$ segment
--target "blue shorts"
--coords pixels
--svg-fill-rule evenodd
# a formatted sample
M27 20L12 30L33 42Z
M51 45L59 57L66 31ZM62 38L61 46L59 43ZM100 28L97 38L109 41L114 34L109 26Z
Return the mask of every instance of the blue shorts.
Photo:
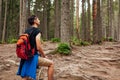
M21 58L20 64L18 70L17 75L20 75L22 77L29 77L33 79L34 80L36 80L36 74L38 63L38 55L39 57L38 53L34 53L36 54L31 58L28 60L22 60Z

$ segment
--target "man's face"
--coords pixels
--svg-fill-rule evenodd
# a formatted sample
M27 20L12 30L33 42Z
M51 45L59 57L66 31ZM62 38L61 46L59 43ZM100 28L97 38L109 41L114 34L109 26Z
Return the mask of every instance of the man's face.
M40 21L37 17L34 21L35 24L40 25Z

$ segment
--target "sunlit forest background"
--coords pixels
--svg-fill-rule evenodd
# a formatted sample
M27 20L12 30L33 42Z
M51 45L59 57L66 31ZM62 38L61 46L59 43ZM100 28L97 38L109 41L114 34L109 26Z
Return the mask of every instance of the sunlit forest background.
M27 22L27 18L31 15L36 15L40 18L41 24L39 27L42 33L42 36L43 40L50 40L54 38L60 39L62 43L63 42L70 42L74 40L90 42L91 43L100 43L104 41L120 41L120 0L0 0L0 43L9 43L17 39L19 35L23 33L24 32L26 28L30 26Z

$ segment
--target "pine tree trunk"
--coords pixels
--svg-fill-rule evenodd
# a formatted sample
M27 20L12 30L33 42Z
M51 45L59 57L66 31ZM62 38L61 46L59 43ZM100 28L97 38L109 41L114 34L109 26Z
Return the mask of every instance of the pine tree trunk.
M117 31L115 29L116 26L114 26L114 19L115 21L114 16L114 12L113 7L114 9L113 5L114 7L113 3L114 5L113 0L110 0L110 34L111 32L110 37L114 38L115 37L117 39L117 34L113 31ZM114 36L115 34L116 36Z
M84 9L85 5L85 0L82 0L82 25L81 34L81 38L84 42L85 38L85 34L86 36L85 31L85 7Z
M55 30L54 37L56 38L60 38L60 26L61 24L60 25L61 21L61 10L60 5L61 7L60 2L60 0L55 0Z
M97 43L98 36L97 33L98 35L97 30L97 0L93 0L93 43Z
M110 0L110 18L111 22L110 20L111 25L110 23L111 27L111 37L116 41L118 41L118 26L116 24L117 20L116 22L117 17L114 15L114 4L113 0Z
M120 21L119 23L120 19L120 0L119 1L119 8L118 19L118 39L120 42Z
M31 0L28 0L27 4L28 2L28 9L27 7L28 13L28 17L31 15L30 10L30 6Z
M46 6L47 10L47 37L49 41L51 37L50 36L51 32L50 34L51 27L50 29L50 19L51 21L50 17L51 15L50 14L51 8L51 4L50 0L47 0L47 8Z
M91 15L90 8L91 10L90 6L91 8L90 4L90 0L87 0L88 6L88 12L87 10L88 14L87 23L88 21L87 26L87 30L86 28L87 32L87 36L86 39L87 41L91 41L90 33L91 21Z
M79 21L79 0L76 0L76 31L77 37L80 41L80 34Z
M110 22L109 15L110 17L109 12L109 1L111 0L107 0L107 9L108 13L107 11L108 17L108 24L106 28L106 38L110 37L110 30L109 29L110 25L109 24Z
M70 19L71 18L70 20L72 21L70 21L71 25L70 24L71 27L70 32L71 30L70 34L71 32L71 37L75 36L74 35L74 0L71 0L70 5L71 8L70 9L71 13L70 11L71 15Z
M48 0L44 0L43 2L44 6L43 11L43 27L44 25L43 30L44 30L43 33L43 38L47 40L48 38L47 31L48 33L47 29L48 31L47 26L47 16L48 18L47 13L47 6L46 1Z
M23 26L24 24L23 32L24 32L27 26L27 6L26 8L27 2L29 0L23 0Z
M70 0L62 0L61 13L61 41L64 42L68 42L69 44L70 38Z
M31 0L27 0L27 6L28 4L27 9L27 17L25 18L28 18L31 14L30 10L30 6ZM28 22L27 23L27 27L29 27L30 26Z
M86 13L87 15L86 6L86 0L85 0L84 5L84 20L83 25L84 23L84 29L83 27L84 31L84 35L85 33L84 37L84 41L87 41L87 26L88 28L87 23L87 17Z
M108 0L107 2L108 10L108 25L106 33L107 31L107 38L111 37L114 38L114 32L113 31L115 30L112 30L112 26L114 17L113 16L113 12L112 7L113 9L113 2L112 4L113 1L112 0Z
M7 0L5 0L5 10L4 23L3 27L2 40L3 44L5 41L5 36L6 28L6 24L7 12Z
M102 24L102 35L105 40L106 36L106 23L105 25L106 21L105 19L106 15L105 13L106 13L105 7L103 6L105 6L105 2L108 2L106 0L104 1L102 0L101 3L102 8L101 11Z
M0 0L0 42L2 39L2 0Z
M97 34L98 37L97 42L102 42L102 24L101 11L100 0L97 0L97 27L98 25L97 29L98 28L97 32L98 30L98 36Z
M19 35L21 35L23 31L22 28L23 30L23 23L22 19L23 13L23 0L20 0L20 24L19 31Z
M26 2L28 1L24 0L20 0L20 21L19 34L20 35L24 32L27 24L26 25L27 21L26 18L27 20L26 15L27 15Z

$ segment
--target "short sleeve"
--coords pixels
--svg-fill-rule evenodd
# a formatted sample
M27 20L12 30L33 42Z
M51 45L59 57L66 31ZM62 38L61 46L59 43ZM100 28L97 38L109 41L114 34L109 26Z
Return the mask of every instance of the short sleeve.
M34 34L35 38L40 32L40 30L38 29L36 29Z

